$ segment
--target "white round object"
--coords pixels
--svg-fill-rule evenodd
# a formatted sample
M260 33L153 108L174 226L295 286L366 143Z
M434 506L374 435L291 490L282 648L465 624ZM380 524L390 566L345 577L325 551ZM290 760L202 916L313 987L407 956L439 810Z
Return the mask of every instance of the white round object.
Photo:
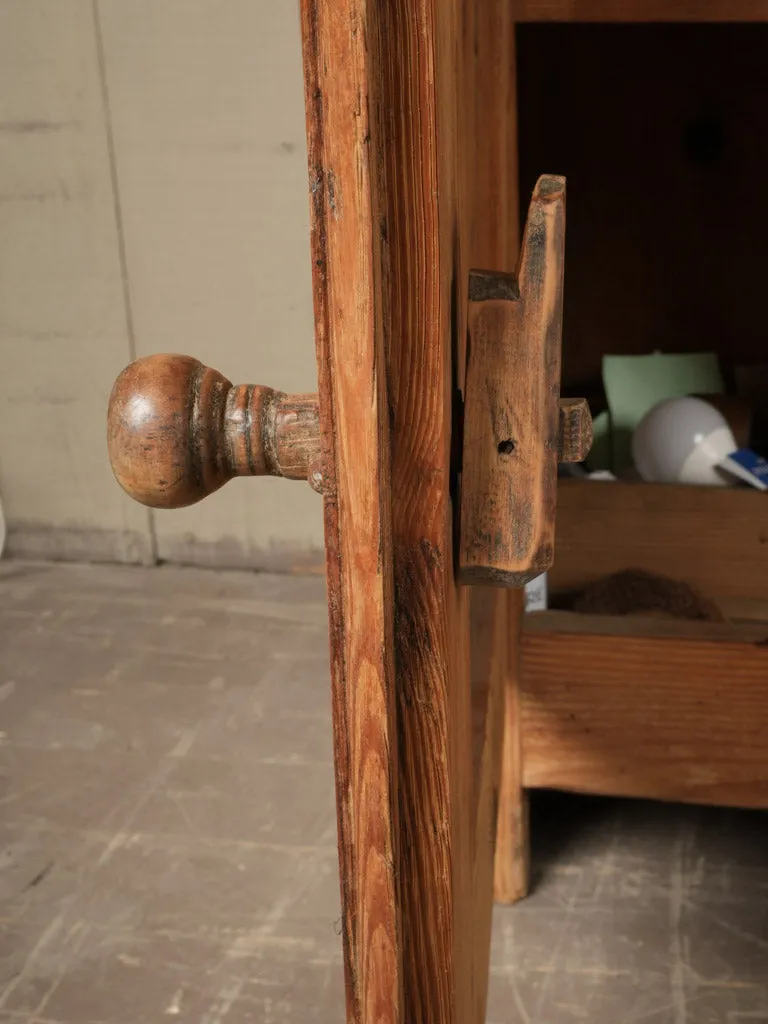
M738 447L724 416L706 401L691 396L662 401L647 412L634 431L632 442L633 459L641 477L648 482L677 482L701 485L728 486L728 478L716 468L716 464Z

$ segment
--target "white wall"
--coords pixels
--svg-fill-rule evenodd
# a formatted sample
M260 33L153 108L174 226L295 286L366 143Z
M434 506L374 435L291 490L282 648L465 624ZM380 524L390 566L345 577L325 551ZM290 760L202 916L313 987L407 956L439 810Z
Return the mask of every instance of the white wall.
M306 158L298 13L296 0L0 0L0 496L5 508L11 553L145 562L154 558L212 564L290 567L319 565L322 540L321 501L307 486L275 480L238 480L191 510L150 513L123 496L111 475L105 452L105 407L113 378L132 357L156 351L180 351L197 356L237 382L250 381L298 391L316 389L311 301Z

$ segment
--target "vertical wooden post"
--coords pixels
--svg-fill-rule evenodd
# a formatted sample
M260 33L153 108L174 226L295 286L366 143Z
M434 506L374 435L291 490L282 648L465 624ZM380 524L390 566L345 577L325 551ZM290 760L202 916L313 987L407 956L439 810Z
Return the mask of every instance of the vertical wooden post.
M508 605L505 617L508 649L504 693L504 726L500 788L499 792L494 879L494 893L496 901L506 904L514 903L527 895L529 886L529 846L528 797L522 786L521 699L521 632L524 596L521 591L511 590L507 592Z
M528 799L522 787L522 750L520 726L520 646L524 596L521 591L511 590L505 593L506 670L504 680L504 719L500 784L498 793L496 843L494 869L494 894L496 901L507 905L527 896L529 881ZM515 0L510 0L504 5L506 18L504 59L506 66L505 115L501 120L505 133L505 164L509 177L505 214L509 234L503 243L509 264L498 264L498 269L514 269L520 243L517 84L515 34ZM502 220L497 216L493 218L498 224Z
M392 500L388 416L385 327L382 311L382 228L381 131L377 122L386 74L379 51L379 3L374 0L301 0L308 149L315 326L318 373L332 688L332 702L347 1020L351 1024L404 1024L409 1018L404 990L405 943L401 892L397 698L394 639Z
M517 215L513 134L512 24L506 0L302 0L315 306L331 640L332 691L348 1024L482 1024L485 1016L503 691L505 593L483 595L493 628L478 638L474 657L487 653L494 712L488 714L485 771L473 772L470 591L454 580L455 522L459 498L454 414L464 377L469 269L480 264L513 270Z
M492 888L493 828L501 729L480 804L474 802L470 669L470 592L454 579L454 523L458 502L454 428L457 393L464 383L468 269L477 264L513 268L515 205L509 143L511 23L505 0L420 0L419 4L374 0L302 0L316 322L330 620L334 732L348 1022L356 1024L481 1024L485 1015ZM498 591L488 598L495 623L489 653L498 665L504 594ZM491 673L498 707L503 679L500 667Z

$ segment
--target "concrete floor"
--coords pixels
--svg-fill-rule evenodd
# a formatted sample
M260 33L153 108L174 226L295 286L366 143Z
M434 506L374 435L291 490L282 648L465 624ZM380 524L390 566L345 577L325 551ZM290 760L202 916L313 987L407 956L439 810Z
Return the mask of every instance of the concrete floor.
M0 1022L19 1024L154 1024L172 1019L199 1024L340 1022L343 1014L323 580L170 569L38 565L8 562L0 565ZM495 1024L621 1024L752 1024L768 1020L768 820L765 815L540 795L533 806L535 894L519 907L496 911L489 1018Z

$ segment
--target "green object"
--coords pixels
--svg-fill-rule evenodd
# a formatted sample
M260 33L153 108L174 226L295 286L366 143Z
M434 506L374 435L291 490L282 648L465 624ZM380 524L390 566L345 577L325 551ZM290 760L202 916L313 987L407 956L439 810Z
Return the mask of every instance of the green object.
M632 466L631 442L634 429L645 414L654 406L665 399L693 394L715 394L723 392L724 387L717 357L714 353L682 354L668 355L659 352L643 356L603 356L603 381L610 413L611 428L612 468L616 474Z
M612 465L611 424L610 412L604 410L593 418L593 439L589 454L585 462L587 469L591 472L602 470L610 470Z

